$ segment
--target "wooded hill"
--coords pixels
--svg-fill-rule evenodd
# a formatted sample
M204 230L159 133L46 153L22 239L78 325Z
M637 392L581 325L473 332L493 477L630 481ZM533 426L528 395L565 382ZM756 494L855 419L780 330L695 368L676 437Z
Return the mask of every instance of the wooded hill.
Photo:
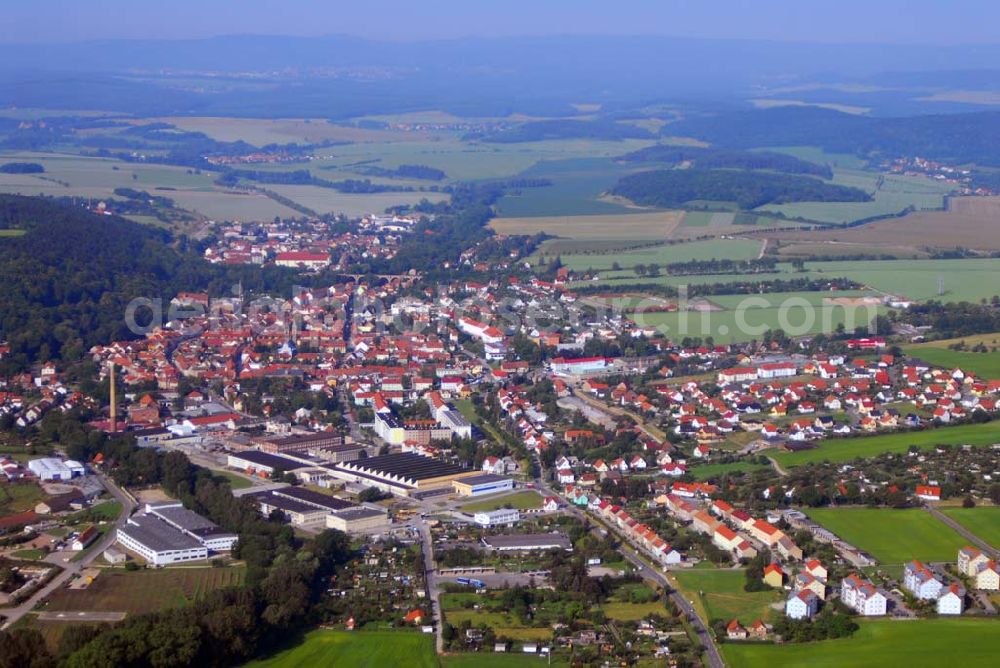
M857 202L868 201L872 198L864 191L856 188L829 184L812 177L772 173L728 170L674 169L642 172L622 177L611 191L613 195L624 197L641 206L676 208L694 200L736 204L741 209L752 209L763 205L804 201Z
M216 295L230 294L231 287L241 281L245 289L289 294L296 277L293 271L278 268L222 267L206 263L182 238L176 242L167 232L114 216L97 215L77 206L49 199L0 195L0 229L25 229L22 236L0 238L0 332L11 345L11 355L2 362L2 370L12 371L34 361L79 359L94 344L133 337L125 325L125 307L136 297L162 298L165 304L180 291L206 290Z

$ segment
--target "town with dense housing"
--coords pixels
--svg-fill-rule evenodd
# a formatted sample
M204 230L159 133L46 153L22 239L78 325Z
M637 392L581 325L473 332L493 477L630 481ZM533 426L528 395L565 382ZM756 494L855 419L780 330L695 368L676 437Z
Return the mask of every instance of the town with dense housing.
M427 41L332 37L189 38L181 54L172 40L60 42L41 52L4 40L0 24L0 350L0 668L388 666L746 667L995 665L1000 643L1000 126L990 45L974 51L882 45L603 35Z

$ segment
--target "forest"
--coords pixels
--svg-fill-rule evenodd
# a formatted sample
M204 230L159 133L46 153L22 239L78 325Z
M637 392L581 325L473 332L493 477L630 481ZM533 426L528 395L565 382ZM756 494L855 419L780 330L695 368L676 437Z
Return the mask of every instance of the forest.
M727 169L767 170L792 174L805 174L830 179L833 175L830 167L807 161L790 155L768 151L748 151L719 149L691 146L665 145L661 144L634 151L618 158L624 162L639 162L662 163L676 165L689 162L695 167L703 169Z
M127 328L124 316L127 304L136 297L159 298L167 302L181 290L208 290L212 294L226 294L240 280L246 290L287 294L295 283L295 271L274 267L219 267L205 262L183 238L174 241L167 232L113 216L98 216L80 207L48 199L17 196L0 196L0 229L14 228L27 230L23 236L4 239L0 246L0 329L11 348L11 354L0 363L0 371L13 372L35 361L79 359L92 345L135 337Z
M43 165L37 163L23 162L11 162L0 165L0 173L9 174L35 174L44 173L45 170Z
M613 195L624 197L639 205L669 208L678 208L694 200L735 203L741 209L752 209L763 205L803 201L852 202L870 201L870 194L856 188L829 184L814 178L805 176L728 170L687 169L683 170L654 170L628 175L619 180L611 191Z
M309 170L277 171L237 169L228 169L215 181L217 185L232 186L238 184L240 179L244 179L265 184L298 185L311 185L335 190L346 193L371 193L413 191L413 187L372 183L370 180L347 179L338 181L332 181L315 177Z
M874 157L915 156L959 163L973 163L996 166L1000 164L1000 133L995 132L1000 119L1000 112L993 111L961 114L946 114L893 118L883 118L844 113L820 108L787 106L772 109L724 113L688 119L665 126L664 132L670 135L695 137L717 145L732 148L746 148L766 146L819 146L828 151Z

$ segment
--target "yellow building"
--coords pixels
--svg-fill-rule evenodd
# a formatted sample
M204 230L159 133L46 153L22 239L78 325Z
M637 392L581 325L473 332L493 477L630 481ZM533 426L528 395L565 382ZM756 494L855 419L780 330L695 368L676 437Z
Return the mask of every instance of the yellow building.
M780 566L775 563L771 563L764 570L763 580L765 584L775 588L780 588L783 586L784 574Z

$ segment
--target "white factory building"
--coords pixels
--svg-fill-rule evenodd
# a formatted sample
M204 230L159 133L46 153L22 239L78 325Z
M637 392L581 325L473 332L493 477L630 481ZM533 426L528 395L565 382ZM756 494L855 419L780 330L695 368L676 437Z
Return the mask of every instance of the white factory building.
M230 551L239 538L236 534L222 529L209 520L185 508L178 501L158 504L146 504L145 512L130 517L125 525L117 530L116 536L117 542L127 549L137 554L151 564L158 566L207 559L210 553Z
M473 519L476 524L485 527L492 527L508 525L512 525L520 521L520 512L516 509L510 509L502 508L493 511L485 512L478 512L474 514Z
M85 473L85 468L82 463L72 460L61 460L57 458L48 457L31 460L28 463L28 468L35 476L44 481L58 481L67 480Z

